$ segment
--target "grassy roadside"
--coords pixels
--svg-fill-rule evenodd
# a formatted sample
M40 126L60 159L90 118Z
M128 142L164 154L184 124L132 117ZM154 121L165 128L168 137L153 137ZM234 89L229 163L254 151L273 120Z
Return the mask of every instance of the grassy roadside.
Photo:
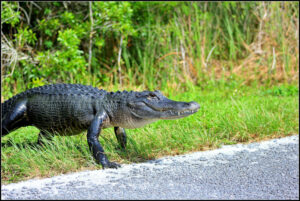
M268 88L242 87L238 89L231 87L209 88L203 90L193 86L183 93L169 91L162 92L173 100L196 101L202 106L196 114L182 119L159 121L139 129L127 130L128 142L126 151L117 149L118 145L112 129L103 129L100 141L110 160L122 163L140 162L166 155L175 155L200 150L206 150L219 147L224 144L245 143L273 138L277 138L299 133L299 97L297 85ZM85 132L77 136L65 137L56 137L43 148L36 145L38 130L33 127L27 127L18 130L2 139L1 166L1 181L5 184L37 177L47 177L69 172L79 171L89 169L98 169L102 167L95 163L88 149Z

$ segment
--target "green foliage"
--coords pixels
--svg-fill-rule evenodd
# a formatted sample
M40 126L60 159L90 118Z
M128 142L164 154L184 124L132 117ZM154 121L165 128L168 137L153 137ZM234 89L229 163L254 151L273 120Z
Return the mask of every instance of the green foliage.
M257 82L271 83L296 81L298 77L294 75L299 67L298 63L299 59L295 33L299 11L298 2L148 2L100 1L92 2L92 8L93 28L91 24L89 2L15 2L1 1L1 31L12 45L9 53L5 52L8 62L12 59L17 59L16 66L2 65L3 76L8 75L12 78L3 77L2 82L6 86L3 94L9 94L11 90L24 89L41 84L60 82L91 84L98 86L110 84L119 84L122 78L123 85L138 86L149 89L162 88L173 85L180 89L182 85L187 86L198 85L203 86L207 83L225 82L234 80L247 79L252 76L239 74L227 76L236 68L258 74L264 68L269 68L269 73L264 74L264 80L259 78ZM284 79L275 76L282 63L285 72ZM256 54L256 49L261 42L263 55ZM274 58L272 48L276 48L276 66L273 70ZM28 55L27 60L12 55ZM87 72L90 55L91 59L90 72ZM262 20L266 10L268 10L266 19ZM264 38L258 40L260 31ZM255 64L257 71L253 70Z
M266 90L264 93L265 94L275 96L299 96L299 88L297 86L293 85L281 85L279 86L275 86L271 88Z
M43 85L45 84L44 79L45 78L33 78L32 81L32 87L44 86Z
M47 36L51 36L58 30L60 23L58 19L54 19L48 20L42 19L39 24L40 24L39 29Z
M19 3L15 2L11 2L1 1L1 25L5 23L5 24L9 24L13 27L15 27L15 25L19 23L20 13L17 8L18 8L17 4Z
M83 52L78 48L80 40L77 36L77 32L71 29L67 29L63 31L58 31L58 38L57 40L60 46L60 50L53 52L48 51L44 52L39 52L37 58L39 62L41 68L42 76L45 77L49 77L53 75L56 75L58 79L64 80L70 77L72 82L79 82L85 74L87 64L85 59L83 56Z
M15 38L14 40L18 45L19 47L23 47L26 43L31 45L35 45L36 40L37 41L36 35L31 29L27 29L29 28L27 27L23 28L17 28L17 32L18 33L14 34Z
M75 17L73 13L66 11L62 14L61 19L62 23L67 24L73 25L75 22Z
M68 29L64 31L59 31L58 40L62 46L62 48L69 49L78 49L78 44L79 46L80 41L77 36L75 31L71 29Z
M99 31L99 33L103 33L105 34L111 31L114 33L124 34L125 38L128 35L134 35L135 31L132 24L132 16L133 10L131 7L131 3L129 2L120 2L111 1L107 2L97 2L93 3L93 16L95 20L94 22L96 27L101 27Z

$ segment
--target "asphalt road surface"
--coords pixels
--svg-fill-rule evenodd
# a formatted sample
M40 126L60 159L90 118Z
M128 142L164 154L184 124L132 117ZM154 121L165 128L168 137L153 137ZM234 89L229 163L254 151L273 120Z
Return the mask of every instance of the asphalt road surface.
M57 176L52 178L30 180L23 182L1 186L1 193L2 199L115 199L207 199L299 199L299 135L294 135L289 137L244 145L240 144L236 145L225 146L216 150L200 152L179 156L171 157L165 157L160 159L138 164L123 165L118 169L109 169L83 172Z

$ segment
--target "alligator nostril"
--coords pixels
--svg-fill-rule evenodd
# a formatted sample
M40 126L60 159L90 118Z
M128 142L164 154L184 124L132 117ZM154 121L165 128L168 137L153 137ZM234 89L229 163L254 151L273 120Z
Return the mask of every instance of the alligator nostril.
M186 107L190 107L191 105L191 103L189 102L185 102L184 105Z
M200 107L200 105L196 102L193 101L189 103L192 110L193 109L194 110L195 109L199 109Z
M191 101L193 102L183 102L182 108L183 107L190 110L197 110L201 107L200 106L197 102Z

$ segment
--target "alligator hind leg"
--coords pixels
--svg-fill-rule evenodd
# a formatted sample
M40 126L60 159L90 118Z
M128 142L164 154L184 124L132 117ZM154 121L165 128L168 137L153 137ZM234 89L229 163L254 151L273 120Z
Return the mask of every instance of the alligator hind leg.
M26 119L26 112L27 108L26 105L26 101L22 101L18 103L17 103L13 109L7 114L4 116L1 122L2 123L1 136L4 136L13 131L21 127L29 125Z
M114 127L114 131L117 139L121 147L124 149L126 148L127 141L127 137L125 131L125 129L120 127Z

